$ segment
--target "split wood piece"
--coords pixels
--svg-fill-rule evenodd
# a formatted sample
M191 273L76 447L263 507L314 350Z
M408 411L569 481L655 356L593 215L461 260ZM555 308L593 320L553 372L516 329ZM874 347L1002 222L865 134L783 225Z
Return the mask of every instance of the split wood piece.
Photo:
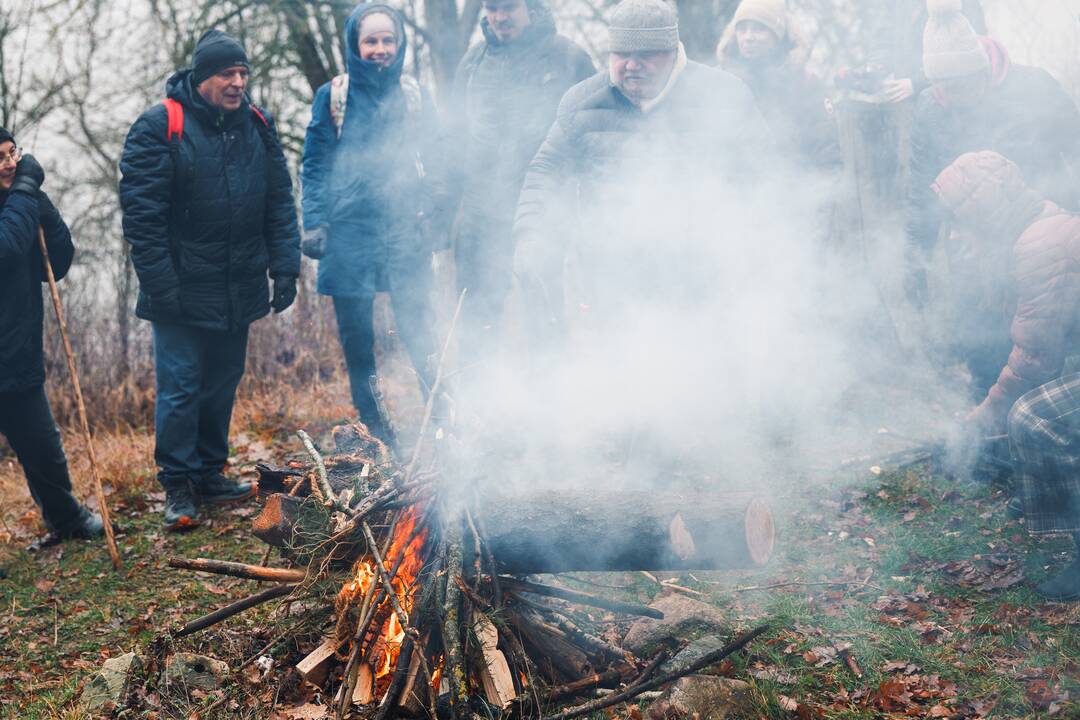
M258 475L258 488L260 497L265 498L275 493L287 493L292 488L286 485L286 478L298 478L304 476L301 472L292 468L275 466L264 463L257 463L256 468Z
M298 673L307 681L315 685L321 685L325 680L339 644L336 639L331 638L325 640L314 650L299 662L296 666Z
M746 646L751 641L769 629L769 625L762 625L738 637L723 647L707 654L682 669L656 677L650 680L636 684L620 692L614 693L604 698L567 709L557 714L541 720L570 720L632 699L649 690L655 689L715 664Z
M409 660L406 678L399 701L399 706L403 708L411 715L418 715L432 702L431 691L431 677L423 677L422 669L423 661L422 654L427 646L431 634L427 634L420 645L415 647ZM403 660L399 654L399 663Z
M329 538L332 533L325 510L318 507L319 503L315 501L278 493L270 496L266 501L261 512L252 521L252 533L261 540L271 546L284 549L293 548L303 542L309 542L314 538Z
M374 677L374 672L372 668L368 663L365 662L360 664L357 675L356 685L353 690L352 697L353 704L362 705L366 705L371 703L375 700Z
M180 638L194 633L216 624L243 611L261 604L290 594L298 586L294 585L276 585L268 588L260 592L231 604L209 614L189 622L173 634L173 638Z
M481 612L474 610L473 615L472 629L479 643L482 662L478 671L488 704L505 709L516 697L512 674L505 656L497 647L499 638L498 630L490 620Z
M205 558L169 558L168 565L173 568L183 569L248 579L290 583L296 583L304 581L307 576L306 570L298 569L273 568Z
M717 570L747 568L764 565L770 559L775 539L772 515L765 501L749 495L724 494L714 490L685 494L628 490L615 493L568 491L505 495L482 493L473 514L484 519L486 541L505 572L513 575L580 571L685 570Z
M577 591L530 582L504 576L498 579L503 588L515 591L536 594L560 599L579 604L609 610L617 613L634 615L663 620L665 615L661 611L641 605L603 598Z

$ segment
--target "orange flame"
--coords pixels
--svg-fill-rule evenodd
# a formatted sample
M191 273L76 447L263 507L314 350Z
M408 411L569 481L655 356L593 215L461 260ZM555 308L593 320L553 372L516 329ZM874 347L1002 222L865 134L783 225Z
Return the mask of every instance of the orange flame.
M428 535L427 527L415 532L422 509L414 506L405 511L395 528L387 555L384 559L385 573L389 574L398 559L403 558L391 585L399 605L406 614L411 613L414 604L415 582L422 567L423 559L422 550ZM370 644L370 648L378 648L376 657L371 658L375 671L376 680L390 675L397 666L405 631L396 613L391 610L378 635ZM356 563L355 576L339 591L339 600L347 604L363 597L378 579L372 560L362 559ZM383 603L387 610L390 602L384 598Z

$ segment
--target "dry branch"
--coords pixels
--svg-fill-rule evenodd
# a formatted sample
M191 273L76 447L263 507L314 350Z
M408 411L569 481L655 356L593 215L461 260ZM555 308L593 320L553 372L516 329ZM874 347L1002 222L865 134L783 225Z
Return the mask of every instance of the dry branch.
M307 576L307 571L298 569L273 568L205 558L169 558L168 566L175 568L230 576L239 578L287 583L298 583L304 581Z
M548 586L504 576L499 578L500 584L507 589L536 594L569 601L575 603L608 610L619 613L661 619L665 618L662 612L646 606L598 597L581 592L558 587Z
M630 700L644 692L657 688L699 671L722 660L742 648L758 636L768 630L768 625L762 625L742 635L718 650L708 653L684 668L636 685L598 700L567 709L555 715L548 716L543 720L570 720Z

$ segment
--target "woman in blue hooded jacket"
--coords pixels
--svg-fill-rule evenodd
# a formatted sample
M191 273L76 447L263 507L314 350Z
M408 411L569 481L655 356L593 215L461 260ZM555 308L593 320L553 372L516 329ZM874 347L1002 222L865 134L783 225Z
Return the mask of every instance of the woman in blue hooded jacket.
M438 218L445 217L445 192L438 154L439 127L434 103L412 78L402 76L406 47L404 20L396 10L383 4L361 4L351 13L345 29L348 76L338 76L317 91L307 132L301 173L306 255L318 259L317 292L332 297L349 374L353 403L362 421L378 435L383 429L369 381L375 370L372 310L377 291L389 291L398 329L419 375L427 382L433 345L430 328L431 253L444 245L447 234ZM435 237L444 239L436 248Z

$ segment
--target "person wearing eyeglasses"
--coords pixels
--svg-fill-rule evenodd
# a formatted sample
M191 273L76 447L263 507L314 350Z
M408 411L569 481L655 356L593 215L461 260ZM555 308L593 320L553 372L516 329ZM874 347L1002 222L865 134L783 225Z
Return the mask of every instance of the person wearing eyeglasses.
M101 516L87 509L74 497L63 444L45 392L45 370L43 346L43 301L41 284L48 281L39 242L39 226L44 232L50 264L57 281L63 278L71 266L75 250L69 230L55 206L41 189L46 174L34 156L21 153L11 132L0 127L0 434L7 440L24 471L30 492L39 508L46 526L57 539L96 537L105 532Z

